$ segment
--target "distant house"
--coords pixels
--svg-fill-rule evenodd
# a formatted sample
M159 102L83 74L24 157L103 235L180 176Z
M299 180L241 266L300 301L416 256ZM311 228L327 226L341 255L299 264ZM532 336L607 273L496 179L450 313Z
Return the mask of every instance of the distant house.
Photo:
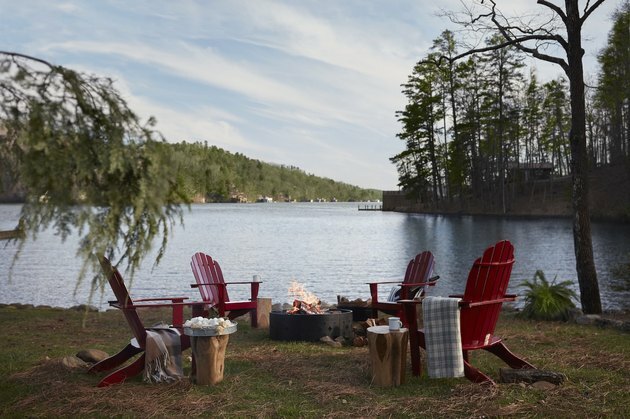
M230 197L230 202L237 203L247 203L248 201L247 196L243 193L232 193Z
M269 203L274 201L272 197L264 196L259 196L257 200L257 202Z
M545 180L550 179L553 171L553 164L547 162L535 163L508 162L507 168L508 170L510 181L527 182L537 180Z

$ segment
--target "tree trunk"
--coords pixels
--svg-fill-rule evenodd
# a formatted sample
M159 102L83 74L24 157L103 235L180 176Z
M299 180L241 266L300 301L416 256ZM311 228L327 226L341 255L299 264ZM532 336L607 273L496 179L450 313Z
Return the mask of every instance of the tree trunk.
M581 46L581 27L578 0L565 0L567 16L566 22L568 41L567 51L568 65L567 75L569 79L572 120L569 136L571 151L573 219L574 248L576 260L576 267L580 291L580 298L583 312L587 314L599 314L602 310L599 289L593 255L589 207L588 168L585 128L585 118L586 120L582 57L584 52Z

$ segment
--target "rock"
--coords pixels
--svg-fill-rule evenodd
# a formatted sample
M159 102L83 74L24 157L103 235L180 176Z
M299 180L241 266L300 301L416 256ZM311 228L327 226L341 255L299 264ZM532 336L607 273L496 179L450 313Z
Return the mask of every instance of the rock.
M582 325L591 325L595 323L596 321L600 319L600 315L583 315L585 316L580 316L576 319L576 323Z
M538 381L531 384L532 387L539 390L552 390L556 388L558 386L555 384L551 383L547 381Z
M101 350L95 349L87 349L79 351L75 356L88 363L96 363L100 361L109 357L109 354Z
M61 363L64 368L71 370L83 369L87 369L90 367L89 366L86 362L79 358L75 356L67 356L62 359Z
M329 345L329 346L336 347L342 347L342 345L341 343L334 340L331 337L327 336L322 336L324 337L320 338L320 341Z

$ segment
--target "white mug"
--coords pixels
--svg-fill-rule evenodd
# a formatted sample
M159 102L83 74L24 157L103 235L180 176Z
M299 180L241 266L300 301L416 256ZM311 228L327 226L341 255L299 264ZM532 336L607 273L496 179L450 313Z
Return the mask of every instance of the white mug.
M260 282L260 276L258 275L253 275L253 282Z
M398 317L389 317L389 330L392 331L399 331L402 326L402 323Z

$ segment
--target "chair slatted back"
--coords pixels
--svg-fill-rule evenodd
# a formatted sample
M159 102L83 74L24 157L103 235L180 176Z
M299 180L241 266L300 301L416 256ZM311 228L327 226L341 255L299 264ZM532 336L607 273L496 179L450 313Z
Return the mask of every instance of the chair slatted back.
M210 256L199 251L198 253L194 254L191 261L191 267L203 300L211 305L219 304L220 300L220 292L219 287L207 284L215 284L224 283L224 278L218 262L213 260ZM229 297L225 288L224 291L224 302L229 302Z
M469 273L463 300L470 302L478 302L504 298L507 289L514 261L514 247L509 241L503 240L485 250L483 256L475 261ZM493 334L502 307L501 303L487 305L477 306L462 310L461 319L462 343L466 345L486 344Z
M122 277L117 268L113 267L110 261L105 256L99 256L99 261L103 271L118 302L118 308L122 310L126 320L132 330L134 336L137 340L141 348L145 348L146 338L147 334L144 326L138 314Z
M403 283L419 283L426 282L431 277L435 263L433 254L429 251L424 251L424 252L417 254L414 259L410 260L406 272ZM400 299L404 299L413 298L413 295L408 295L409 288L402 287Z

